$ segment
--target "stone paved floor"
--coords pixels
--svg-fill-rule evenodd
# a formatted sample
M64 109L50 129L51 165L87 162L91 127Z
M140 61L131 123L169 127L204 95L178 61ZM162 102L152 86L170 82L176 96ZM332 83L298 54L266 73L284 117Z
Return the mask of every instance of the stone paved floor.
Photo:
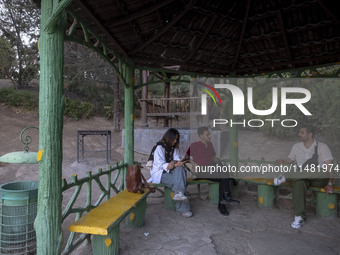
M161 255L177 255L250 254L254 255L279 254L303 254L314 255L325 254L340 255L340 218L324 219L316 216L313 210L309 210L307 223L299 230L294 230L290 226L293 217L291 209L268 208L262 209L257 207L256 197L242 192L239 197L241 205L227 205L231 215L227 216L220 215L216 207L210 204L208 200L192 197L190 201L194 215L192 218L185 218L170 210L164 208L163 199L149 197L145 224L142 228L133 229L126 227L122 222L120 232L120 255L126 255ZM84 247L78 250L77 254L90 254L90 247Z

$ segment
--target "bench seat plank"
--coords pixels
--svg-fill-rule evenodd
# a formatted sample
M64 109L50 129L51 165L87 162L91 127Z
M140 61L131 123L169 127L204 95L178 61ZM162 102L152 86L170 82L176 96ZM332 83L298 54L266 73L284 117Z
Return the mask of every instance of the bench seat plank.
M203 179L189 178L187 178L187 184L191 185L194 184L204 184L217 183L218 181L211 180L205 179L201 178Z
M187 178L186 183L188 184L186 185L202 184L207 184L216 183L217 181L210 180L206 179ZM164 185L160 183L159 184L151 183L150 184L151 186L158 187L163 187Z
M76 232L91 234L96 235L108 235L109 229L120 223L120 222L135 206L137 202L144 199L150 192L147 188L144 188L144 194L134 193L128 192L127 190L123 190L116 195L92 210L87 214L82 216L81 218L69 226L69 231Z
M242 178L236 178L234 179L239 180L250 183L259 184L273 185L273 179L259 178L244 177Z
M235 178L238 180L251 183L258 184L265 184L269 186L274 185L273 179L261 178L255 178L245 177L243 178ZM310 186L309 189L313 191L325 192L325 191L324 187L316 187ZM333 193L340 194L340 186L334 185L333 186ZM288 182L284 182L286 183L282 183L281 186L286 186L290 187L292 183Z

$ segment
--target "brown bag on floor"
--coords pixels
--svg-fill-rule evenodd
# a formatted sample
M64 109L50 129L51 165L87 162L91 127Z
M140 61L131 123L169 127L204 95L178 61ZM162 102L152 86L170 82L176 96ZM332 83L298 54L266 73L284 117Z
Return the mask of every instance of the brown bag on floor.
M130 165L128 168L126 179L126 182L127 188L129 192L138 193L144 193L143 186L143 180L144 182L144 183L153 194L155 191L155 189L148 184L145 178L141 172L141 168L143 167L137 164L133 164L135 165Z

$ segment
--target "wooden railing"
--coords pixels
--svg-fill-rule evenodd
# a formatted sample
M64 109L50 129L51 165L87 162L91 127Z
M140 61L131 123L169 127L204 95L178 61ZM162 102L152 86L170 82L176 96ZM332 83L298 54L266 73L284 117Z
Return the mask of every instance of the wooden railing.
M147 116L152 117L164 117L177 116L193 114L201 114L198 112L192 110L197 109L200 104L201 97L182 97L180 98L156 98L144 99L140 99L139 102L146 102L147 108Z
M124 182L128 164L121 162L115 164L113 167L109 166L107 170L98 169L98 172L93 175L91 171L87 172L87 176L81 179L78 179L76 174L72 176L72 181L68 183L65 178L62 181L63 202L67 202L64 206L62 217L64 236L67 241L63 250L62 255L70 254L75 249L85 240L89 240L90 236L89 234L80 234L68 231L68 226L73 222L79 219L83 215L99 205L106 197L106 200L115 195L124 189Z

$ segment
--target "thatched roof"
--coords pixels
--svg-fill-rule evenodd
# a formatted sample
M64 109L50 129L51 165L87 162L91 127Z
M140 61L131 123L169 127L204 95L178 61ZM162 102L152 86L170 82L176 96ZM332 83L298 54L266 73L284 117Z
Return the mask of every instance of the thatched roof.
M174 66L171 68L199 73L220 74L227 75L234 74L241 75L268 72L334 63L340 60L340 26L336 2L331 0L195 0L189 1L175 0L76 0L68 8L88 24L90 29L102 37L105 42L121 57L125 59L133 59L137 65L153 67L161 67ZM69 26L74 21L69 18ZM95 38L89 38L95 43ZM80 34L80 28L76 33Z

